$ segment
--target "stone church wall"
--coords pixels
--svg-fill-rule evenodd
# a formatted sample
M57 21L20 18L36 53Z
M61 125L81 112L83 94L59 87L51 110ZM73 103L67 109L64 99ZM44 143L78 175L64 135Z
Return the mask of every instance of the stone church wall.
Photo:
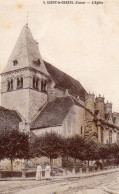
M62 126L57 126L45 128L32 130L34 134L39 136L40 135L46 132L50 132L53 131L58 133L66 137L77 134L82 135L84 135L84 125L85 113L85 109L82 108L75 105L75 106L72 107L72 108L66 117L62 124Z
M2 106L6 108L12 109L16 109L22 116L25 120L28 120L29 118L29 91L26 89L22 89L24 90L16 90L11 92L3 93L1 97Z
M47 93L41 92L31 89L29 89L29 120L32 120L33 118L38 112L41 107L43 107L43 106L47 101Z
M49 133L50 132L55 132L61 134L62 134L62 126L56 126L52 127L44 128L38 129L40 128L36 129L32 130L32 131L35 135L39 136L47 132Z
M67 137L70 136L77 134L82 135L84 135L84 127L85 113L85 109L81 107L74 105L67 116L63 122L62 130L64 135Z

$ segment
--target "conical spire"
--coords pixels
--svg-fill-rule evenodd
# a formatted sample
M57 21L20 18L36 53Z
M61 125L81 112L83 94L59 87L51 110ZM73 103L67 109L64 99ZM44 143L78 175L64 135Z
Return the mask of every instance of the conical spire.
M28 25L25 25L22 29L22 30L17 41L15 46L13 50L6 66L3 72L3 73L16 70L19 69L27 67L31 67L34 68L39 71L48 75L48 73L46 69L43 61L40 54L37 42L35 41L29 28Z

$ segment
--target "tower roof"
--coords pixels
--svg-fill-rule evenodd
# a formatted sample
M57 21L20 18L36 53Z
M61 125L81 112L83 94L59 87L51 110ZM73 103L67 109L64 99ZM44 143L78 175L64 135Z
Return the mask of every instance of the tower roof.
M29 67L35 68L37 70L42 72L43 73L48 74L48 73L45 66L40 54L38 46L38 43L35 41L29 28L28 25L25 25L22 29L22 30L17 41L13 50L6 66L3 72L4 73L11 71L17 70L22 68Z

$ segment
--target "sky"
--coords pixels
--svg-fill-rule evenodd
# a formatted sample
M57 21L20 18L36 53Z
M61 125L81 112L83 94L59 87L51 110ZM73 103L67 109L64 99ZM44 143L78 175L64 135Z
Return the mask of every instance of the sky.
M28 13L28 24L34 38L39 43L39 47L42 58L56 67L80 81L80 82L87 91L93 93L97 96L100 94L105 97L105 102L108 101L113 103L113 112L119 112L119 0L104 0L103 4L97 5L89 3L84 5L78 4L63 5L55 4L44 4L42 0L0 0L0 73L4 68L10 55L22 28L27 23L27 11Z

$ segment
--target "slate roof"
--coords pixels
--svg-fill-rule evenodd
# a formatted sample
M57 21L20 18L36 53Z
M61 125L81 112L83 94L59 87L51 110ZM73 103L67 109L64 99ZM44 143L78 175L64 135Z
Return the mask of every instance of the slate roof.
M19 116L16 111L8 109L4 109L6 108L0 106L0 130L5 129L19 129L19 122L20 122L22 121L20 117Z
M22 29L22 30L17 41L13 50L11 54L7 64L3 72L3 74L8 72L26 68L30 67L43 73L49 76L49 74L54 81L56 87L59 87L66 90L67 89L69 89L70 92L79 96L84 99L87 93L83 87L80 83L80 82L76 80L70 76L58 69L52 65L42 60L39 50L37 42L35 41L29 28L26 24ZM40 64L33 63L40 59ZM15 65L14 66L14 61L17 61L17 64Z
M70 76L58 69L52 65L48 63L45 61L44 61L46 68L51 77L54 81L56 85L54 86L62 88L66 90L67 89L69 89L69 91L79 96L84 99L85 99L85 95L88 93L86 91L80 83L80 82L76 80Z
M31 130L33 129L42 128L61 125L63 121L67 115L74 103L70 96L66 97L57 98L53 101L47 103L44 108L43 108L39 114L33 121L31 124Z
M5 68L3 72L4 73L20 69L22 68L31 67L48 75L48 73L46 69L40 54L37 42L35 41L29 28L27 25L24 25L16 43L14 48L12 52ZM17 65L13 65L13 61L16 60L17 60L18 64ZM40 60L40 64L39 65L33 62L38 60L39 60Z

